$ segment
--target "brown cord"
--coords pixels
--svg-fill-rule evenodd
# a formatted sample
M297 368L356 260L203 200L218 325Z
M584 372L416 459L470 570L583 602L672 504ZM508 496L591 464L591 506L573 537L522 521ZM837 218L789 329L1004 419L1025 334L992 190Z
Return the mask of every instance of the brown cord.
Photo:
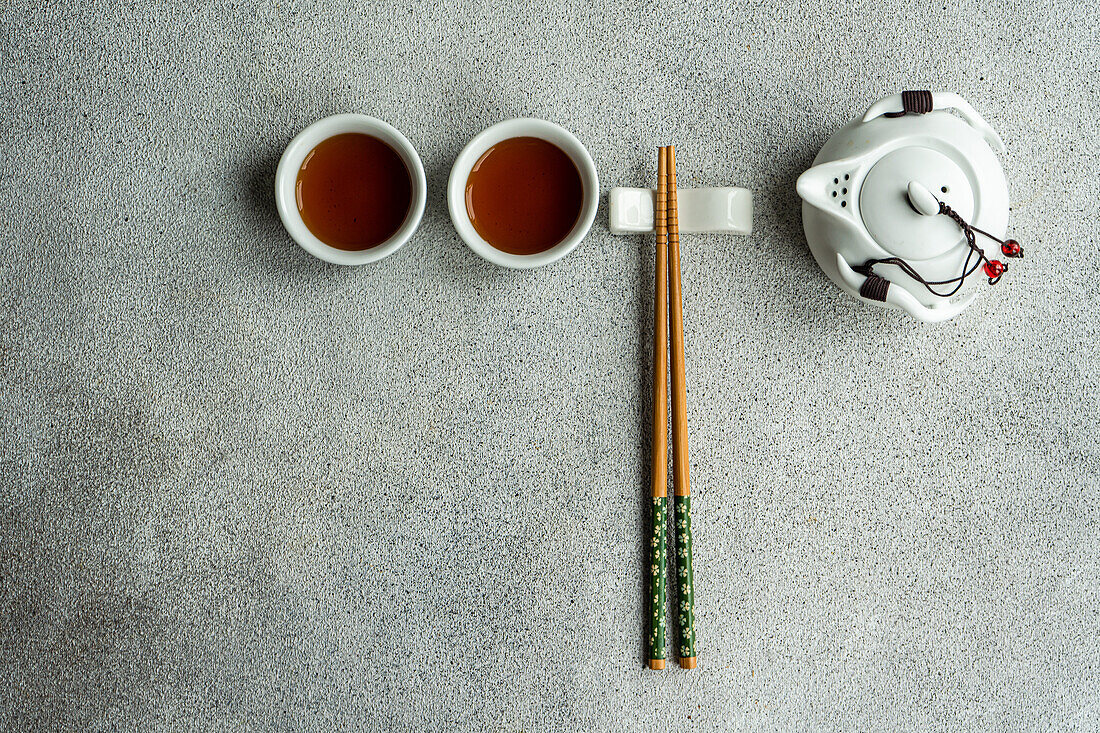
M972 226L942 200L939 204L939 213L947 216L957 223L963 231L969 250L963 265L963 273L956 277L940 281L928 281L915 270L907 261L896 257L873 259L853 269L868 278L860 288L860 295L869 299L884 301L889 285L888 280L885 285L877 281L885 279L873 272L873 266L879 264L896 266L936 296L948 298L956 294L961 288L965 280L980 267L990 262L983 249L977 246L975 239L975 231L998 242L1002 241ZM993 277L989 277L989 284L996 284L1001 278L1007 266L1000 262L1000 273ZM952 285L956 286L947 292L939 292L932 286ZM978 259L971 264L975 254Z
M890 282L884 278L870 271L859 291L860 296L872 300L883 302L886 300Z
M883 117L894 118L903 116L907 114L925 114L933 110L933 96L931 91L921 90L908 90L901 93L902 98L903 112L884 113Z

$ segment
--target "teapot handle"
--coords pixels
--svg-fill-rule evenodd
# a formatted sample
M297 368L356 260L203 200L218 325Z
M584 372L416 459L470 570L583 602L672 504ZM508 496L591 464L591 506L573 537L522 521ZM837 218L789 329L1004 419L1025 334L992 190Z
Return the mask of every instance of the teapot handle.
M975 292L957 302L946 301L942 307L931 308L919 302L908 290L896 283L890 283L884 299L878 301L905 311L917 320L925 322L940 322L953 318L968 306L976 296ZM848 286L859 293L867 278L853 270L842 255L838 253L836 257L838 271L841 277ZM877 302L861 295L862 299L872 302Z
M906 92L885 97L874 103L863 116L863 123L881 116L899 116L911 111L921 114L934 110L955 109L964 120L979 132L986 141L998 152L1005 153L1005 145L997 133L968 102L956 93L946 92ZM914 97L908 95L920 95L921 100L931 99L931 105L926 105L919 110L912 110L910 102Z

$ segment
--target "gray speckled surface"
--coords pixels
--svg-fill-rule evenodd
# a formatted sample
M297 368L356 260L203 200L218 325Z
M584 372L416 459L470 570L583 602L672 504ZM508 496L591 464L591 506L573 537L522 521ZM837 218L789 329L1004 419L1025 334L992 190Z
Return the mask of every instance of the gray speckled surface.
M369 729L422 725L428 729L1098 729L1100 725L1100 403L1098 185L1100 146L1100 12L1091 2L589 3L89 2L63 5L12 0L0 6L0 728ZM652 241L608 235L604 210L583 246L553 268L511 273L477 260L454 235L442 196L451 160L473 134L505 116L544 116L574 130L595 156L604 189L650 180L658 142L677 142L681 185L738 183L756 191L756 233L748 238L687 238L684 256L701 669L694 672L643 670L642 575ZM927 86L961 92L1002 132L1014 209L1010 222L1028 257L955 323L929 327L852 302L821 276L803 241L793 181L831 132L884 93ZM272 174L283 145L308 122L340 110L376 114L401 128L421 151L431 192L422 228L412 243L382 265L346 270L313 261L286 238L272 206Z

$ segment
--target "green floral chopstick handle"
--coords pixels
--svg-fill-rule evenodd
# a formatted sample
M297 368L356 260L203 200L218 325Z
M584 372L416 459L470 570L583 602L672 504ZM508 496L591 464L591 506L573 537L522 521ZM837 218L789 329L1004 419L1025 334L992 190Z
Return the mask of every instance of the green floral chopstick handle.
M650 634L648 639L649 653L649 666L654 669L663 669L666 656L666 552L667 496L652 497L653 505L650 562L649 572L651 593L649 607Z
M692 562L691 496L676 495L674 499L675 513L675 530L678 546L676 552L676 581L678 585L679 653L681 667L694 668L696 661L696 641L694 611L694 584Z

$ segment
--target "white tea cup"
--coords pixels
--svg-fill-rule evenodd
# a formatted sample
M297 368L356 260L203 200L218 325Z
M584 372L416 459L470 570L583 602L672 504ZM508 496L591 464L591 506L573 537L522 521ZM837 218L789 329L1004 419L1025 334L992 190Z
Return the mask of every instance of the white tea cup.
M295 137L286 148L278 165L275 180L275 196L277 208L284 227L295 242L312 255L331 263L343 265L359 265L380 260L395 252L410 239L418 227L423 215L427 197L425 172L420 158L410 141L398 130L384 121L362 114L349 113L330 116L314 122ZM304 160L317 145L328 138L345 133L360 133L378 138L395 151L404 163L408 171L411 185L411 203L403 223L391 237L377 245L363 250L344 250L326 244L309 230L301 215L297 200L297 177Z
M488 128L473 138L455 160L449 179L447 197L451 220L461 239L477 254L489 261L505 267L521 269L538 267L555 262L576 248L590 230L597 211L599 199L599 184L596 169L591 156L575 135L557 124L536 118L522 118L502 121ZM572 160L580 175L583 190L580 213L575 224L563 240L547 250L531 254L512 254L494 247L479 234L472 223L466 204L466 190L467 182L475 164L485 153L500 142L517 137L535 137L551 143L559 148Z

